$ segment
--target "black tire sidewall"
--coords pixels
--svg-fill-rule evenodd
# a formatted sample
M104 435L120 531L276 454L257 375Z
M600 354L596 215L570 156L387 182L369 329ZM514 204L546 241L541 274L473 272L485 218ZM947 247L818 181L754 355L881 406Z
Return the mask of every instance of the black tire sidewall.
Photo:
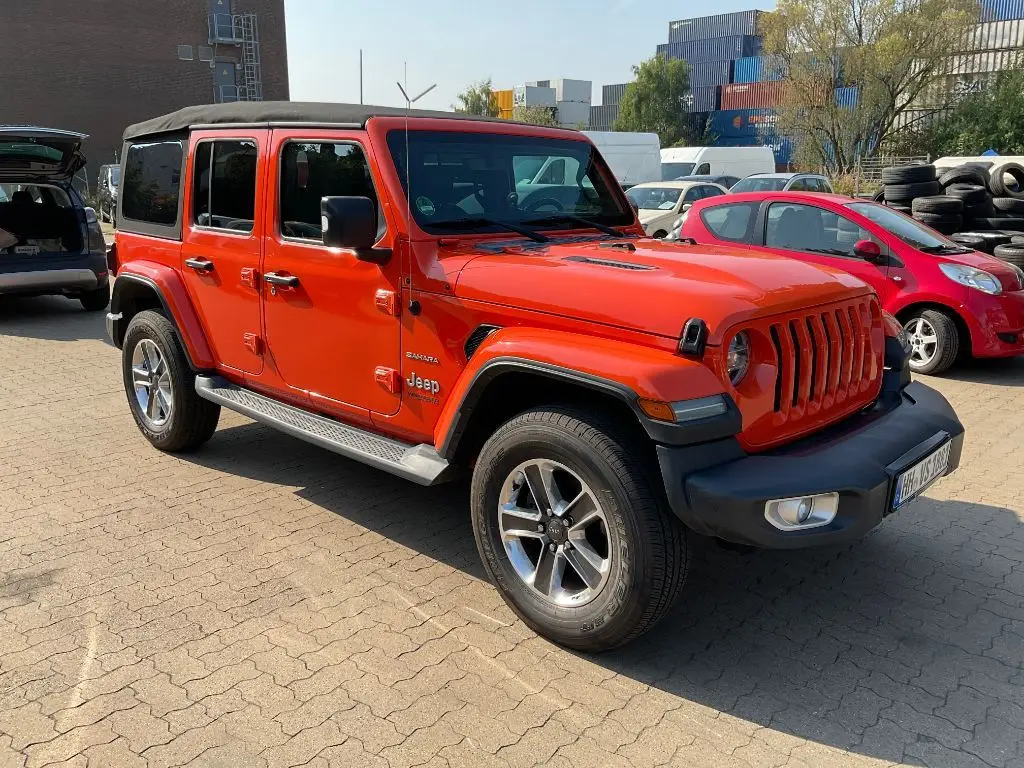
M508 600L513 610L534 630L566 646L603 645L602 637L619 635L642 615L640 601L634 598L644 573L646 560L639 527L629 511L629 500L622 485L614 476L612 468L595 451L590 450L569 432L552 424L526 423L495 437L485 446L473 476L471 497L472 521L479 553L493 582ZM575 608L557 608L532 592L516 573L505 551L497 521L501 489L508 475L523 462L542 458L556 461L570 468L579 475L599 499L608 522L609 550L615 552L605 586L591 603Z

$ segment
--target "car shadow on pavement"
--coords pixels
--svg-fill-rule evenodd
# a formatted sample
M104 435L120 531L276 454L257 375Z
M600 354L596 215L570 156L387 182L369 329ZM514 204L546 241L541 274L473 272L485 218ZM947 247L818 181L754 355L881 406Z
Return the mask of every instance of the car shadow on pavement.
M1024 387L1024 357L1010 358L974 359L966 361L957 365L943 375L943 377L963 382L1007 386Z
M106 341L105 312L85 312L78 300L55 296L37 297L0 296L0 335L13 336L58 341L99 340Z
M696 721L689 707L664 715L663 722L678 718L680 728L701 730L706 739L734 740L738 732L768 728L784 752L804 740L880 759L911 764L957 764L998 765L1024 747L1024 679L1024 515L1005 508L923 498L856 544L811 550L742 553L703 539L696 541L685 594L667 618L647 635L619 650L582 658L600 667L707 708ZM184 458L202 466L266 482L294 487L297 495L351 522L478 579L485 579L470 529L467 482L423 489L251 423L221 430L202 451ZM826 765L829 758L818 756L807 764ZM718 729L713 720L725 716L732 719Z

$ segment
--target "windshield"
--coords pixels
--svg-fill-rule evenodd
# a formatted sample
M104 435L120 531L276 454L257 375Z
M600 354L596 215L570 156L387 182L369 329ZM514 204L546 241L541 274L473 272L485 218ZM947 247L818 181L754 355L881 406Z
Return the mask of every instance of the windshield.
M410 131L394 130L388 134L389 147L402 182L411 201L411 214L422 230L433 233L508 231L511 225L581 229L580 219L604 226L627 226L633 222L633 213L589 142L538 137L464 132ZM407 145L409 158L407 180Z
M641 210L657 210L670 211L674 208L683 192L683 189L664 187L633 187L626 193L628 198L635 203Z
M775 177L748 177L739 181L731 187L730 192L734 193L782 191L785 187L788 179Z
M968 249L941 236L934 231L923 226L914 220L888 207L872 203L852 203L847 206L853 211L862 215L879 225L909 245L919 250L935 252L966 252Z
M677 179L683 176L688 176L694 171L695 163L687 163L669 162L661 164L662 174L662 181L668 181Z

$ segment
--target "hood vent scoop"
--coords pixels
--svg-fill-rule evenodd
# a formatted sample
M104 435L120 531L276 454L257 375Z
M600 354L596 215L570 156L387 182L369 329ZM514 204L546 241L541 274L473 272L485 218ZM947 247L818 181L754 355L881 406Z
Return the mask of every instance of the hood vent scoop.
M634 271L652 271L657 269L657 267L647 265L617 261L606 259L582 256L571 256L564 259L566 261L595 265Z

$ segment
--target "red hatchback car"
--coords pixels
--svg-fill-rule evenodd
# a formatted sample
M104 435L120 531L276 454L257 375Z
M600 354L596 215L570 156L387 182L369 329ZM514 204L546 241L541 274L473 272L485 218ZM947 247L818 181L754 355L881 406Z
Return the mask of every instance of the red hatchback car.
M936 374L950 367L961 353L981 357L1010 357L1024 354L1024 271L1014 265L956 244L926 226L884 205L838 195L778 192L729 195L696 202L670 237L690 238L699 243L736 244L839 269L859 277L875 289L885 309L901 320L912 347L911 367L915 372Z

